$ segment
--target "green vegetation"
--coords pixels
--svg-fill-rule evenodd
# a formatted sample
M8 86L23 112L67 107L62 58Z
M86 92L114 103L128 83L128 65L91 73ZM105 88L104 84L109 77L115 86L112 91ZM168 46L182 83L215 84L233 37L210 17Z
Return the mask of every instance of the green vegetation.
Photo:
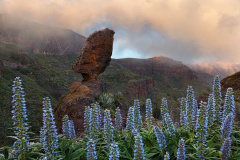
M82 78L80 74L76 74L72 71L71 66L75 59L76 59L77 55L38 55L24 52L21 48L15 45L2 43L0 41L0 59L5 65L3 68L4 75L0 78L0 128L0 146L7 145L10 143L12 143L10 138L7 138L7 135L12 135L13 131L8 128L12 127L11 115L12 103L11 105L12 87L12 80L19 75L24 83L23 82L23 87L26 91L26 103L28 111L28 116L31 124L34 124L30 130L38 135L41 126L42 118L42 97L50 97L52 101L53 106L56 106L60 97L68 92L72 83L75 81L81 81Z
M90 136L86 135L76 140L68 140L60 135L57 138L54 120L54 116L50 107L50 99L46 98L45 97L43 105L44 117L48 117L49 123L45 123L46 119L44 119L43 127L52 130L48 132L44 130L44 134L50 134L59 140L54 142L46 138L43 139L51 142L47 145L40 143L38 136L34 136L34 139L26 140L31 142L23 158L22 155L16 152L16 146L8 147L2 147L0 150L0 160L6 160L17 159L21 160L40 159L44 159L48 160L52 159L75 160L88 160L92 159L105 160L113 156L122 160L137 160L141 159L152 160L159 160L169 156L170 159L189 160L205 159L208 160L228 160L226 159L236 160L240 158L240 139L239 122L233 123L233 116L229 114L229 123L227 117L223 127L215 123L208 125L207 119L208 111L207 106L202 104L199 111L196 116L198 121L193 121L195 129L191 130L187 129L184 127L176 127L173 135L169 130L170 125L157 125L156 120L151 127L146 125L146 118L143 119L143 126L139 124L140 116L145 114L140 112L139 101L135 99L132 111L128 111L134 116L127 118L130 123L126 122L134 129L128 130L124 128L117 132L113 126L111 119L110 111L106 109L104 117L104 128L100 128L97 124L101 124L98 118L94 118L90 116L88 120L89 124L96 123L96 131L91 129L92 124L85 128L90 132ZM85 114L93 115L97 117L102 115L98 104L92 106L93 109L88 109ZM167 116L170 121L169 110L166 108L163 117ZM18 101L13 101L16 107L21 107L23 104ZM204 143L204 147L200 148L198 143ZM14 91L14 95L18 97L18 92ZM148 117L153 115L148 112ZM168 123L166 117L164 122ZM223 135L228 137L222 138ZM139 118L135 118L134 114ZM205 134L201 134L203 130ZM70 136L72 133L68 132ZM137 129L140 126L142 128Z

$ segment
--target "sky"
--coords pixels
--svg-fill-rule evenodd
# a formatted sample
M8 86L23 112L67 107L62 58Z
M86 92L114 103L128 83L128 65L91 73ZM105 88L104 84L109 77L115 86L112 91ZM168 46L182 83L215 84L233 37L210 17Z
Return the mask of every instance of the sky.
M217 62L240 63L240 0L0 0L0 12L21 16L24 19L50 25L58 26L71 29L87 37L90 34L96 30L103 29L107 27L115 31L113 51L113 58L148 58L156 56L164 56L187 63L212 62Z

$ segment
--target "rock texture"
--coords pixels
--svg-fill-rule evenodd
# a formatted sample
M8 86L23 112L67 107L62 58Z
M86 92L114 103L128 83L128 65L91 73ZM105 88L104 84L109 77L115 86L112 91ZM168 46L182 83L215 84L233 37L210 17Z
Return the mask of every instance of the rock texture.
M68 115L71 120L73 120L75 127L77 136L81 136L84 130L84 116L85 106L89 106L93 103L96 103L96 96L101 93L105 91L104 84L103 82L99 81L89 81L91 82L84 83L84 85L80 82L74 82L71 87L70 92L70 93L66 95L61 98L61 103L56 107L54 111L56 114L56 122L57 128L59 133L62 133L62 119L64 115Z
M76 72L81 73L84 79L84 81L96 80L99 74L103 72L109 64L111 60L111 58L113 47L113 37L115 33L114 31L107 28L106 29L98 31L95 32L88 37L86 41L85 45L82 50L75 63L73 64L72 69Z

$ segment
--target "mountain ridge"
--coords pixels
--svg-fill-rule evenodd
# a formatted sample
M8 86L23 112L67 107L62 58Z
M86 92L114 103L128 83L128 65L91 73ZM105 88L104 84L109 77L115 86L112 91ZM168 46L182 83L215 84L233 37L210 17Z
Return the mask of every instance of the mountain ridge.
M54 27L41 24L33 22L26 21L20 18L5 14L0 14L0 41L9 44L13 44L18 45L25 51L37 54L78 54L83 47L86 39L87 38L71 30L58 27Z

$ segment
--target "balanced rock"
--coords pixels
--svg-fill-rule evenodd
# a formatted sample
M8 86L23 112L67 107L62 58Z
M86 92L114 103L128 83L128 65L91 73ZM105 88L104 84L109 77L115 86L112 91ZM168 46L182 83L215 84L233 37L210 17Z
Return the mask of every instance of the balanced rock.
M106 29L98 31L96 31L90 35L89 36L86 40L85 45L81 51L75 63L73 64L72 69L76 72L81 73L84 79L83 81L87 81L96 80L99 74L103 72L109 64L111 60L111 58L113 47L113 37L115 33L114 31L107 28Z

